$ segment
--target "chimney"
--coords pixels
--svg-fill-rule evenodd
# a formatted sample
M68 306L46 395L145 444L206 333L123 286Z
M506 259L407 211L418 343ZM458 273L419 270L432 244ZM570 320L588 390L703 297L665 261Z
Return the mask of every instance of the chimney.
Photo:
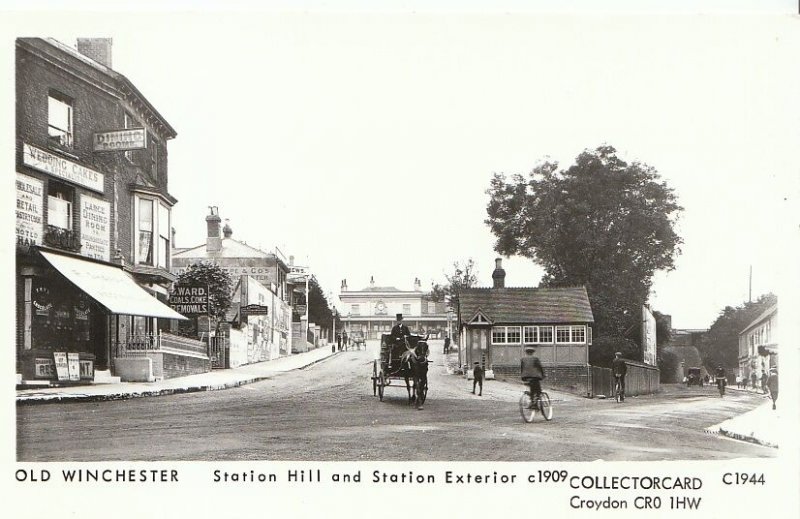
M421 283L419 279L415 277L414 282L414 290L417 291L421 291Z
M495 269L492 274L493 282L493 288L504 288L505 284L505 277L506 273L501 264L503 259L497 257L495 260L496 265Z
M348 288L347 285L346 279L343 279L341 283L341 292L347 291Z
M77 50L85 56L109 68L112 68L112 38L77 38Z
M294 257L295 256L291 255L289 257L289 266L294 266Z
M224 238L231 238L233 232L232 229L229 224L229 219L225 219L225 224L223 228L223 232Z
M371 276L370 281L370 287L374 287L375 283L374 280L374 276Z
M212 253L220 252L222 248L222 239L220 235L220 227L221 219L218 214L218 210L217 206L209 206L210 214L206 217L207 227L207 252Z

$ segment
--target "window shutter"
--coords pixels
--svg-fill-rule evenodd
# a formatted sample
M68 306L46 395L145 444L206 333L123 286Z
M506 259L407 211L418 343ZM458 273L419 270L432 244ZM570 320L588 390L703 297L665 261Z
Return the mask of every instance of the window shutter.
M587 326L587 345L591 345L592 343L592 327L588 325Z

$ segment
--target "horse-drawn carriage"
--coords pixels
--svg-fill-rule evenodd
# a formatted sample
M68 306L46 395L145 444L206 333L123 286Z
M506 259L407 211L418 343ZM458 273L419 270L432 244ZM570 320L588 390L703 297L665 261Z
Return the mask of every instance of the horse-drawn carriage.
M360 350L363 346L366 350L366 341L363 333L358 331L353 331L350 336L350 342L355 349Z
M404 381L408 392L409 404L416 403L418 409L422 409L427 393L428 350L427 337L412 335L400 338L396 338L389 334L382 334L381 339L379 360L373 361L373 393L383 400L385 387L392 385L392 382Z

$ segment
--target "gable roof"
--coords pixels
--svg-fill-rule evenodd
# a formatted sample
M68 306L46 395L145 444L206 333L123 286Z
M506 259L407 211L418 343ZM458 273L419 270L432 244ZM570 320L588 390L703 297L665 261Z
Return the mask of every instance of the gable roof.
M770 316L774 313L777 313L777 303L768 308L763 312L753 321L742 330L739 335L745 334L753 328L760 324L764 321Z
M188 258L268 258L274 258L274 254L268 253L231 238L224 238L221 240L222 246L220 252L209 253L205 244L190 248L180 250L173 253L172 257L177 259Z
M594 323L590 302L585 287L553 288L529 288L472 288L462 290L459 295L459 318L462 323L471 318L480 310L485 316L496 324L503 323L526 323L530 322L553 323Z

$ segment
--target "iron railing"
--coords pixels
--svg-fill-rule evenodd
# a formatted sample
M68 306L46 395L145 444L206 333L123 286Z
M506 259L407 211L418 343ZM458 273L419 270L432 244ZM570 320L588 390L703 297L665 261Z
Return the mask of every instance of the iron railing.
M81 244L76 233L70 230L51 225L45 225L43 236L43 242L47 245L69 251L75 252L79 252L81 248Z

